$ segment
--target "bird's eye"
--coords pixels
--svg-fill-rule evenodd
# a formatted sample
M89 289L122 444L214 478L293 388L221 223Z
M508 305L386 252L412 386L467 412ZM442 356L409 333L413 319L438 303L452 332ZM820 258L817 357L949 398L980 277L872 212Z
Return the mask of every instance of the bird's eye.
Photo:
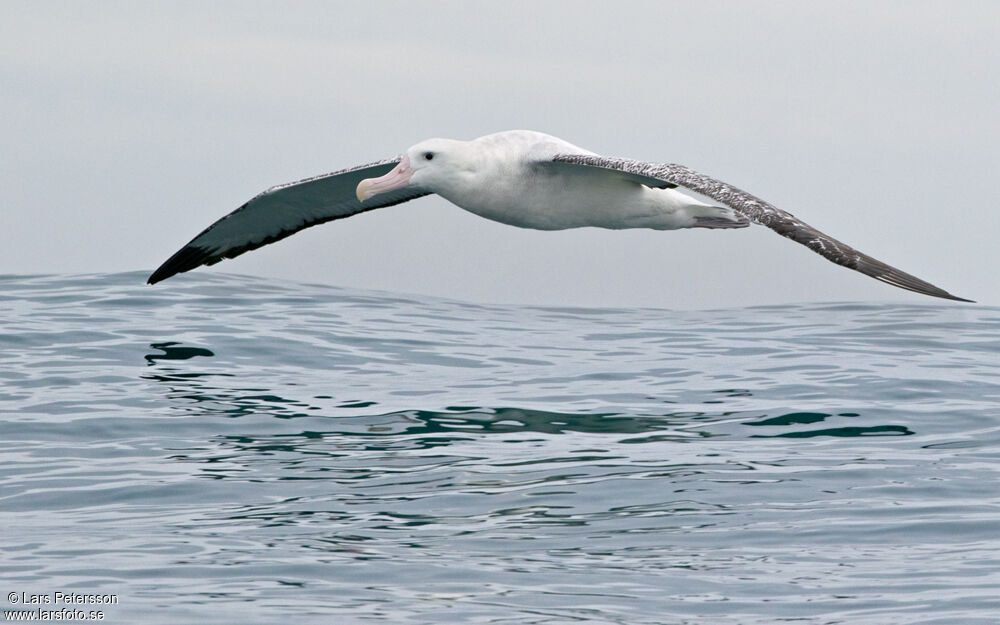
M425 152L423 155L425 159L429 161L434 159L435 154L432 152Z

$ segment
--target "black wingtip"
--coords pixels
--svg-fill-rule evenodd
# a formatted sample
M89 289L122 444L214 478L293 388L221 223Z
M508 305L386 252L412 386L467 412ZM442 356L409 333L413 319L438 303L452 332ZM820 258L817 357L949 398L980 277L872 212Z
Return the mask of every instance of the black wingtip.
M970 303L976 303L972 300L956 296L934 285L879 261L868 257L865 265L851 268L866 274L876 279L896 287L929 296L954 301Z
M151 274L148 278L146 282L147 284L151 285L155 284L172 276L174 272L167 273L164 269L166 264L162 265Z
M173 255L151 274L146 283L151 285L167 279L179 273L189 271L202 265L211 262L211 254L205 249L192 246L186 246Z
M172 276L175 274L165 275L161 275L159 271L157 271L150 275L147 280L145 284L153 285Z
M176 274L172 273L167 274L158 269L158 270L151 274L148 278L146 282L149 285L153 285L166 279Z
M946 299L963 302L970 303L978 303L974 300L963 298L949 294L948 293L948 297Z
M976 303L975 300L968 299L956 296L946 292L937 293L935 292L917 291L917 292L934 297L955 301L969 303Z

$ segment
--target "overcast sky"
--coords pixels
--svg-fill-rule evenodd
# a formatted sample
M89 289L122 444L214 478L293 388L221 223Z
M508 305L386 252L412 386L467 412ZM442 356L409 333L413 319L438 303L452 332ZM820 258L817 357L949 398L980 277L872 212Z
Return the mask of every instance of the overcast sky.
M0 273L67 273L151 270L209 224L265 187L398 154L421 139L438 136L467 139L509 128L540 129L602 154L682 163L748 190L867 253L962 296L1000 306L1000 184L1000 2L509 2L92 2L0 2L0 180L2 184ZM527 231L489 222L433 197L331 223L202 271L241 273L346 286L431 294L482 302L698 308L828 300L938 302L899 290L833 264L762 227L728 231Z

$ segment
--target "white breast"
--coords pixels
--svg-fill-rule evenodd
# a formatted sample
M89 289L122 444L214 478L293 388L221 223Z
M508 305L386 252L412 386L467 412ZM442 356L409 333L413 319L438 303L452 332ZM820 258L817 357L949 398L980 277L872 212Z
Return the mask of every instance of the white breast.
M440 195L462 208L485 218L513 226L543 230L556 230L591 226L614 229L643 227L661 229L689 227L692 221L681 208L702 203L670 189L652 189L625 178L613 171L587 170L556 170L537 166L537 162L548 162L557 154L594 154L557 138L531 131L518 131L486 136L469 143L470 157L478 163L473 173L455 184L436 190Z

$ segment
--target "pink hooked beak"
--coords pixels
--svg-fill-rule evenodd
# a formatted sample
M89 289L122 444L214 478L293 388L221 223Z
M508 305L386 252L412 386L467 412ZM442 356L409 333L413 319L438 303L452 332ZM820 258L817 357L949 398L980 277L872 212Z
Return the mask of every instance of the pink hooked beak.
M381 177L365 179L358 184L356 191L357 198L362 203L373 196L407 186L413 173L408 156L404 156L397 166Z

